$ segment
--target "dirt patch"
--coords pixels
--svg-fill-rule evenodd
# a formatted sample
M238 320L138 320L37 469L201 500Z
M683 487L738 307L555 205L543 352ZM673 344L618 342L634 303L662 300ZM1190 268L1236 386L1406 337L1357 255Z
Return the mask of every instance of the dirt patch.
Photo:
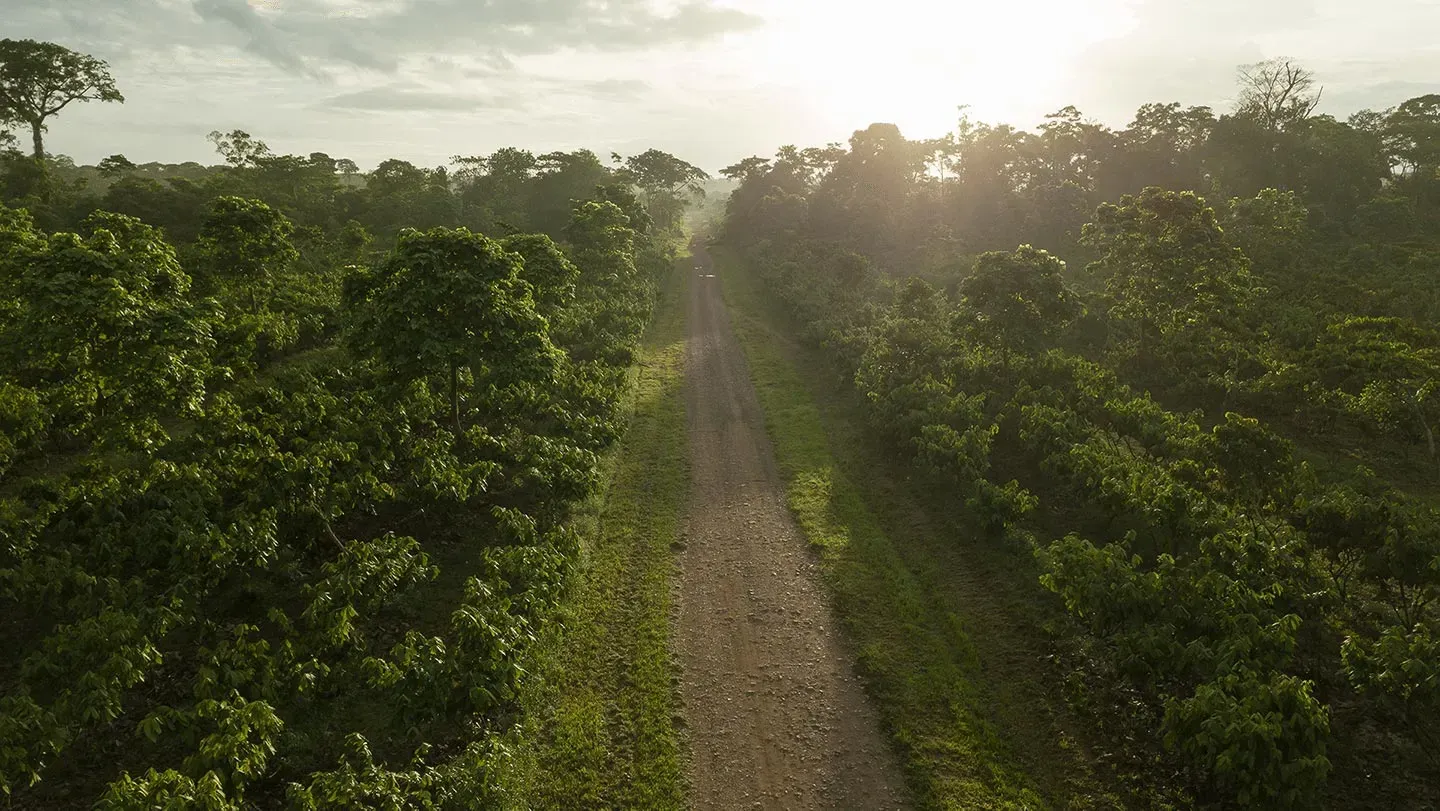
M888 809L906 806L901 772L879 729L878 715L866 700L821 585L816 555L807 547L788 510L756 395L707 254L697 243L688 322L686 390L692 485L690 512L680 566L676 637L683 670L682 692L690 749L691 805L696 808Z

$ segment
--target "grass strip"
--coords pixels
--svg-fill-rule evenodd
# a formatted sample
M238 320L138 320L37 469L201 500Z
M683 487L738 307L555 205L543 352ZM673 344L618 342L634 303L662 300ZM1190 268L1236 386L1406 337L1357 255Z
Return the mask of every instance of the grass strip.
M674 547L688 499L689 483L684 394L685 310L691 261L683 255L663 287L655 318L644 339L631 394L631 418L625 435L610 456L606 489L576 522L584 540L585 559L558 617L533 647L521 700L523 717L512 740L503 782L515 808L679 808L684 806L685 783L678 715L678 678L670 646L671 583L675 562Z

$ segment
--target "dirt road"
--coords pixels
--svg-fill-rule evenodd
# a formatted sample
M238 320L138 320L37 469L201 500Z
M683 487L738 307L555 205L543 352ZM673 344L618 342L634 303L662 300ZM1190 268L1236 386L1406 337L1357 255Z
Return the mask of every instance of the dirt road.
M688 326L687 404L693 496L681 563L676 637L683 668L682 694L691 751L691 807L703 809L891 809L905 806L901 774L858 682L820 583L818 564L789 515L758 402L707 255L697 244Z

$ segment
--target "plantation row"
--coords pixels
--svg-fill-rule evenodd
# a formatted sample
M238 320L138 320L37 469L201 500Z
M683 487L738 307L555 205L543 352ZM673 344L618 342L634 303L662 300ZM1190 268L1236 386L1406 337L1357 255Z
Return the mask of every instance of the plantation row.
M463 229L403 230L387 255L372 255L358 225L327 239L322 273L299 260L289 219L260 200L220 196L205 206L195 239L178 254L158 230L130 216L96 212L74 233L40 232L23 209L0 208L0 612L0 689L0 789L23 803L68 807L100 800L102 807L185 807L487 806L497 802L521 654L555 604L578 548L566 518L598 485L598 455L616 439L632 351L649 316L656 275L670 263L665 238L627 187L611 186L573 207L559 246L546 235L518 233L496 240Z
M1325 312L1318 303L1285 326L1320 321L1318 333L1271 336L1250 327L1275 310L1239 244L1265 245L1305 236L1305 211L1294 194L1269 191L1232 203L1225 222L1196 195L1152 188L1098 208L1075 250L1094 261L1078 276L1052 254L1030 247L955 257L941 287L909 275L902 254L867 254L864 234L917 227L876 210L881 191L907 200L897 205L939 217L959 208L968 191L917 170L913 147L876 126L817 163L788 147L772 162L757 158L726 171L743 181L730 203L723 240L741 253L865 404L872 430L939 490L938 509L960 509L999 543L1034 552L1038 581L1070 618L1056 623L1061 668L1048 677L1068 679L1071 694L1103 731L1096 746L1124 779L1163 788L1150 800L1175 802L1177 788L1197 802L1270 808L1314 807L1333 795L1326 781L1342 766L1348 791L1372 768L1366 801L1382 806L1434 796L1434 733L1426 724L1440 708L1440 516L1428 494L1433 479L1407 493L1374 473L1320 457L1312 464L1280 431L1413 445L1432 463L1433 389L1440 377L1440 335L1409 319ZM1206 406L1189 413L1168 409L1143 389Z

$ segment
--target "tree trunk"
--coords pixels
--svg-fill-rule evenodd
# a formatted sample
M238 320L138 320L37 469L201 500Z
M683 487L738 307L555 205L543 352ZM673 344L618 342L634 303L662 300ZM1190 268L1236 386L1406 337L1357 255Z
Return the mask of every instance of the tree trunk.
M32 129L33 151L34 158L38 161L43 160L44 156L42 131L43 123L40 119L30 121Z
M461 428L458 404L458 365L452 361L451 365L450 388L452 412L452 417L457 440L461 433Z
M1435 433L1420 403L1412 400L1411 405L1417 420L1426 438L1431 464L1440 464L1440 458L1437 458L1437 446Z
M1421 418L1421 425L1426 437L1428 446L1429 453L1432 464L1440 465L1440 458L1437 458L1437 448L1435 434L1428 421Z

